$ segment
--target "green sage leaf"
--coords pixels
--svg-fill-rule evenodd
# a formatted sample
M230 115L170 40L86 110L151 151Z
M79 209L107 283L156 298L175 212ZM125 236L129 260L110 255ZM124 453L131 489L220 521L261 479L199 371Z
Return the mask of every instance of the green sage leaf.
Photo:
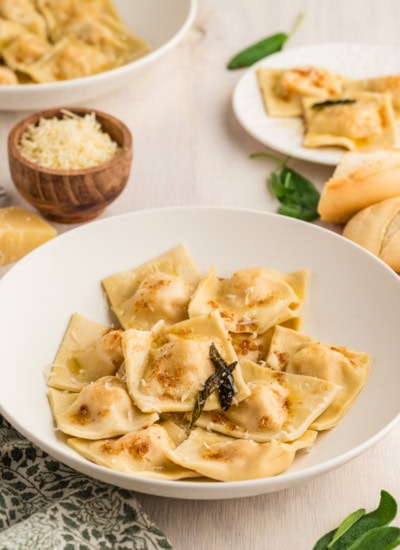
M396 517L397 511L397 504L394 498L390 494L383 490L382 490L379 504L377 509L365 515L356 523L332 546L332 550L346 550L358 539L365 533L371 529L387 525Z
M339 526L335 532L333 538L327 546L328 549L332 548L333 544L358 521L361 517L365 515L366 511L365 509L359 509L347 516Z
M320 102L315 103L310 107L315 110L319 110L326 107L330 107L338 105L354 104L356 101L355 99L343 98L339 98L341 99L327 100Z
M400 546L400 528L391 526L384 526L371 529L365 533L352 544L347 546L347 550L388 550Z
M302 21L304 14L300 13L297 18L292 29L289 34L280 32L269 36L247 47L238 53L228 62L227 67L230 70L234 70L250 66L261 59L281 50L285 44L293 35Z
M337 529L333 529L333 530L327 533L320 538L314 546L312 550L326 550L328 549L328 545L332 539Z
M198 392L195 404L192 413L189 429L190 431L201 414L209 396L216 391L218 391L221 408L226 411L228 410L232 402L235 391L234 384L234 380L232 374L238 362L227 364L220 354L214 343L211 343L209 350L209 357L216 371L206 379L202 389Z
M381 492L380 502L377 509L371 513L367 514L366 518L369 517L369 519L375 521L381 525L386 525L393 521L397 514L398 507L396 501L393 496L383 489Z
M390 522L396 517L397 511L397 503L393 496L386 491L382 489L378 508L367 514L361 514L360 510L349 515L341 524L338 528L327 533L319 539L312 550L388 550L400 546L400 528L387 527ZM381 540L383 545L377 543Z
M289 159L282 160L267 153L256 153L249 156L251 158L266 157L277 161L278 165L270 174L267 180L268 187L273 195L277 198L280 203L277 213L307 221L314 221L319 215L317 210L320 197L320 194L312 182L296 171L287 166Z

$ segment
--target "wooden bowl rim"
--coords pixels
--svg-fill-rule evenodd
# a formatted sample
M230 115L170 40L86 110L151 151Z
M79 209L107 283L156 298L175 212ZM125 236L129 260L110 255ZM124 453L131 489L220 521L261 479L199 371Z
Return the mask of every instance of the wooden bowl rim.
M10 156L22 164L39 173L52 174L59 176L66 176L71 177L97 173L107 169L118 163L124 158L132 154L133 141L132 134L128 127L121 120L110 114L96 109L85 107L72 107L66 106L38 111L29 115L18 122L15 125L11 130L8 137L8 147ZM20 152L18 145L21 136L29 124L36 124L40 118L52 118L65 110L80 115L94 113L101 125L101 119L105 119L121 130L122 134L122 143L119 150L115 156L108 161L92 167L81 169L56 169L44 167L25 158Z

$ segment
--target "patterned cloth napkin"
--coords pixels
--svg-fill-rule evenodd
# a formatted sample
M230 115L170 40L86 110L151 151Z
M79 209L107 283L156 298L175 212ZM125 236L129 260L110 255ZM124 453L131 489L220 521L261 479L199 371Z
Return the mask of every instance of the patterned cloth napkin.
M99 482L76 472L55 460L29 442L15 430L0 416L0 550L147 550L172 549L171 545L163 533L147 517L132 492Z

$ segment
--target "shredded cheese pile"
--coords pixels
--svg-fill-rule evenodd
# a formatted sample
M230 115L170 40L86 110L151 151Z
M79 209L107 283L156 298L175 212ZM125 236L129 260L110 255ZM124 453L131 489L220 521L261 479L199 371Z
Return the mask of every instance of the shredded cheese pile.
M95 113L89 113L82 117L64 110L62 119L55 118L46 119L42 117L37 125L30 124L21 136L19 147L21 153L26 159L43 167L64 170L77 170L97 166L108 161L115 156L119 148L107 133L103 132L99 123L96 119Z

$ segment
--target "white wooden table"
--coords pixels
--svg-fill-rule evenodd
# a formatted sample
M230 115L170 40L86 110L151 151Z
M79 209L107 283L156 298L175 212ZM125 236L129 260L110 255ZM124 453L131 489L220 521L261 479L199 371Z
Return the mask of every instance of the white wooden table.
M85 104L112 113L125 121L134 134L134 162L130 181L124 192L103 215L108 216L134 210L175 205L206 205L254 208L275 211L276 204L269 194L264 181L273 164L248 160L249 153L267 149L246 134L236 120L231 109L231 93L242 72L225 70L226 61L241 48L264 36L280 31L288 31L299 12L305 13L304 21L286 48L321 42L350 41L383 44L399 44L400 1L392 0L199 0L198 13L193 27L176 47L144 74L135 76L128 87ZM177 550L310 550L320 536L335 526L350 512L361 507L371 510L377 506L381 488L387 489L400 501L400 425L360 458L332 472L296 488L268 495L235 500L197 502L138 495L139 500L149 515L165 532ZM13 188L7 166L6 141L9 130L25 113L1 112L0 117L0 184L8 190L8 204L24 204ZM332 172L332 168L298 161L292 165L321 188ZM59 232L70 230L69 226L58 225Z

